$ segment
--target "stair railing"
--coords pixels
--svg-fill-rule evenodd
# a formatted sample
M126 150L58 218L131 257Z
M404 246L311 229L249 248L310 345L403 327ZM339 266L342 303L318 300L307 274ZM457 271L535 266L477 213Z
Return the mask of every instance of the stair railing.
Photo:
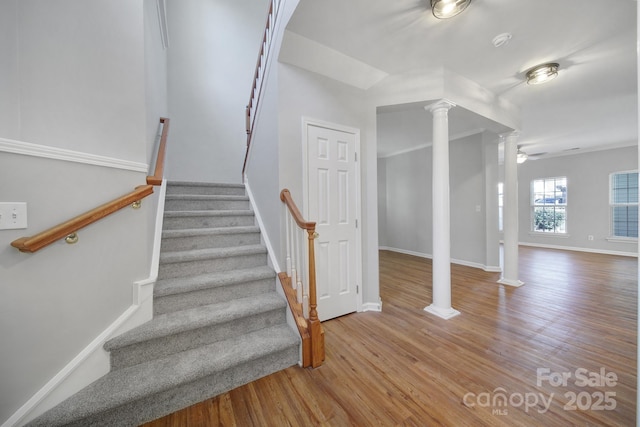
M161 185L163 171L167 137L169 128L169 118L161 118L160 121L163 125L162 133L156 159L155 174L147 177L147 185L138 186L132 191L75 217L32 236L20 237L10 244L22 252L33 253L59 240L63 239L70 244L76 243L78 239L77 231L128 206L136 209L140 207L142 199L153 193L153 185Z
M268 13L260 51L259 52L252 85L251 92L248 103L245 110L245 116L247 140L247 144L242 173L243 181L244 179L253 133L258 108L261 98L262 89L267 66L270 56L277 16L282 0L271 0Z
M286 230L286 272L281 273L281 282L283 278L290 288L285 290L289 300L293 293L297 303L290 304L293 309L298 308L306 322L306 330L309 336L309 342L305 343L302 329L300 334L303 338L303 366L319 367L325 359L324 332L317 311L317 299L314 242L318 235L315 230L316 223L305 221L292 198L288 189L282 189L280 196L281 200L287 208L285 216ZM301 323L298 318L296 322L299 328ZM305 240L307 244L305 249Z

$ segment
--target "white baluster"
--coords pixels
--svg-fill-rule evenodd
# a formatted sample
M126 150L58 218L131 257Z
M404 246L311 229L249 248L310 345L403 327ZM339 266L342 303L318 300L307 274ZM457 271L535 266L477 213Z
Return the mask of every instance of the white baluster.
M286 239L286 274L290 279L292 270L291 259L291 236L292 232L291 227L291 216L285 204L284 211L285 209L285 217Z

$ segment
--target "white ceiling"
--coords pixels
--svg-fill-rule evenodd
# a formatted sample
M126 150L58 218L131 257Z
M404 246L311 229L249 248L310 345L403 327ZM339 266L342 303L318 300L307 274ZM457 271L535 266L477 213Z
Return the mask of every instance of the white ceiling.
M361 71L368 66L372 76L398 75L417 70L442 67L475 82L492 93L518 106L521 112L520 147L530 154L546 152L553 156L577 148L584 151L637 144L638 130L637 96L636 11L637 1L630 0L473 0L465 12L450 20L437 20L430 14L429 0L301 0L287 28L290 32L358 64ZM525 85L523 78L528 69L543 62L557 62L561 65L558 78L547 84L536 86ZM461 122L472 120L466 112L461 112L462 118L450 117L451 134L466 134L482 124ZM498 48L493 46L492 38L506 32L513 34L510 43ZM423 107L418 103L379 111L383 114ZM398 148L379 146L379 152L388 153ZM309 62L309 69L318 72Z

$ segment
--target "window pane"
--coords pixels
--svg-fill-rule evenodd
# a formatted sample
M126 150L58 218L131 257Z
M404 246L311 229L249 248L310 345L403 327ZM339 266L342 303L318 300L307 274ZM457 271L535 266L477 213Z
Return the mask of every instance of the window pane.
M638 206L626 206L624 207L613 207L612 213L613 223L613 235L617 237L638 237Z
M628 193L627 188L614 188L612 191L612 195L613 203L619 204L620 203L628 203Z
M533 214L532 227L535 232L557 233L566 233L567 182L566 177L560 177L537 180L532 181L532 216Z

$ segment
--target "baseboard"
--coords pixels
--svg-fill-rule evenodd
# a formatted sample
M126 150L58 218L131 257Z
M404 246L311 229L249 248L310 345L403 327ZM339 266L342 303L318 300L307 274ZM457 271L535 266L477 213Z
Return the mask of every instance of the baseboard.
M139 321L142 313L146 311L144 305L138 306L132 305L114 322L108 327L75 357L4 423L1 427L11 427L23 424L35 418L109 372L110 368L109 354L103 348L104 343L124 329L130 329L132 321Z
M363 303L361 309L362 312L374 311L375 312L381 312L382 310L382 300L378 300L380 301L376 303L371 302L367 303Z
M276 272L281 272L284 271L280 268L278 260L275 258L275 254L271 243L268 234L265 229L263 220L258 209L249 183L248 178L245 178L245 186L250 202L253 211L257 222L261 232L261 238L267 249L269 255L269 259L273 267Z
M451 259L451 263L481 269L488 272L500 272L502 271L501 267L497 266L487 266L479 263L468 261L456 259ZM378 249L394 252L415 256L427 259L431 259L433 258L431 254L429 254L412 251L397 248L382 246Z
M166 192L166 179L160 188L157 208L152 259L148 278L134 283L132 295L132 305L99 335L34 395L14 414L0 427L11 427L24 424L40 415L104 375L110 371L110 354L104 350L103 345L108 340L140 325L152 319L153 313L153 286L157 280L160 254L165 196Z
M54 147L7 139L0 137L0 152L5 152L10 153L44 158L106 167L138 172L147 173L150 165L142 163L81 152Z
M614 251L599 249L585 248L565 246L533 243L525 242L517 243L521 246L537 247L542 248L562 250L583 252L601 254L608 255L612 255L632 257L638 257L638 253L630 252L618 251Z
M432 259L432 255L408 250L391 247L384 246L380 246L378 250L383 250L410 255L414 256L428 259Z

